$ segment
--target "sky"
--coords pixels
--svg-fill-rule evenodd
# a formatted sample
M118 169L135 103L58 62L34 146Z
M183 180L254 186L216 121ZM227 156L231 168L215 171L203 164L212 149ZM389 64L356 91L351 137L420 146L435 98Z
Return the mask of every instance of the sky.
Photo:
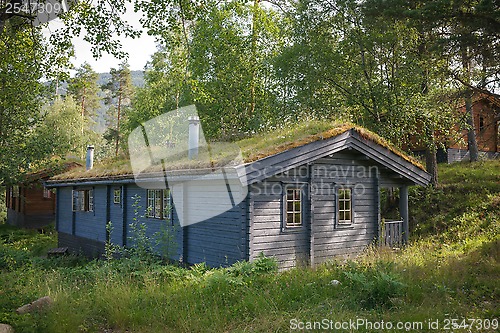
M128 62L131 70L143 70L146 63L150 58L152 54L156 51L156 46L154 37L150 36L143 32L142 36L136 39L121 37L119 39L122 44L123 50L129 54ZM99 59L94 59L90 49L90 44L84 41L83 36L78 38L74 38L73 42L75 50L75 58L71 59L76 68L87 61L97 73L107 73L112 68L116 68L122 61L110 55L105 54ZM141 13L135 13L130 5L124 18L128 23L137 29L141 28L139 21ZM47 29L47 33L60 27L63 24L57 19L50 22Z

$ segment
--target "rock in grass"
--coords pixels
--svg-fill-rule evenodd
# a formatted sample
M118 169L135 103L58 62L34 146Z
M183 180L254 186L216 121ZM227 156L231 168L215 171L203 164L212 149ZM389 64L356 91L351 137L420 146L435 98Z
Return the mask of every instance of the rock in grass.
M0 333L14 333L14 330L10 325L6 324L0 324Z
M45 297L40 298L31 303L22 306L16 310L17 315L18 314L23 314L30 313L36 311L40 311L45 308L51 305L53 301L52 300L49 296L45 296Z
M337 280L332 280L328 283L333 286L337 286L341 284L341 282Z

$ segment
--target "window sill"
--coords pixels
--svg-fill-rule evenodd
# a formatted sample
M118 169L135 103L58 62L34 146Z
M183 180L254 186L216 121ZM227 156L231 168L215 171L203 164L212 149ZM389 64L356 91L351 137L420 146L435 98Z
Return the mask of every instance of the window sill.
M281 233L294 233L302 231L304 228L304 226L290 226L286 227L282 227L281 229Z
M338 224L335 226L335 230L352 229L354 229L354 224L352 223L348 224Z

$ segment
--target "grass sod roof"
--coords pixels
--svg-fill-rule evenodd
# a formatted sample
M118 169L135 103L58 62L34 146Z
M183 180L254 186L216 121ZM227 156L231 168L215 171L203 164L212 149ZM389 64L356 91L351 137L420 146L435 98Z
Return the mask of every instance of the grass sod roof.
M265 133L259 133L252 137L235 142L243 154L240 163L250 163L298 147L317 141L333 138L353 129L360 137L373 142L389 150L406 161L425 171L425 169L419 161L403 152L387 141L376 134L362 127L347 123L342 123L313 121L296 125L292 128L279 129ZM220 143L210 143L210 150L200 150L198 160L188 160L186 152L179 152L183 154L174 161L167 164L165 170L171 171L178 170L189 171L187 170L206 169L226 165L230 162L236 160L234 150L228 149L228 144ZM85 167L76 168L51 178L52 181L60 182L66 180L104 179L109 178L125 178L134 175L129 158L111 159L99 164L94 164L93 170L85 171ZM157 165L150 168L147 172L161 172L164 166Z
M65 173L75 168L79 169L83 165L81 161L75 158L62 159L58 157L54 157L53 159L44 162L40 164L32 165L29 170L21 170L22 174L15 179L7 183L7 185L28 185L37 182L41 180L45 180L63 173Z

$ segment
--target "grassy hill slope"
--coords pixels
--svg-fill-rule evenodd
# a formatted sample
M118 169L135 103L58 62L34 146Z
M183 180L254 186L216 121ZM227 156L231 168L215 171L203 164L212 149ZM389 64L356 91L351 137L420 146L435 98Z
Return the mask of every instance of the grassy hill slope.
M12 324L19 332L287 332L292 328L316 324L317 331L339 328L335 331L378 332L430 332L443 331L466 332L497 332L500 312L498 278L500 274L500 241L499 232L500 210L500 161L440 166L442 185L438 188L415 188L410 192L414 232L410 246L397 252L375 248L353 261L335 261L313 269L306 268L277 273L271 260L262 258L253 263L239 263L230 268L212 270L201 264L189 269L157 263L146 257L134 255L129 259L87 262L77 257L50 260L37 257L55 240L53 233L33 234L0 227L0 322ZM44 295L49 295L55 300L52 307L40 313L19 316L13 312L17 307Z

